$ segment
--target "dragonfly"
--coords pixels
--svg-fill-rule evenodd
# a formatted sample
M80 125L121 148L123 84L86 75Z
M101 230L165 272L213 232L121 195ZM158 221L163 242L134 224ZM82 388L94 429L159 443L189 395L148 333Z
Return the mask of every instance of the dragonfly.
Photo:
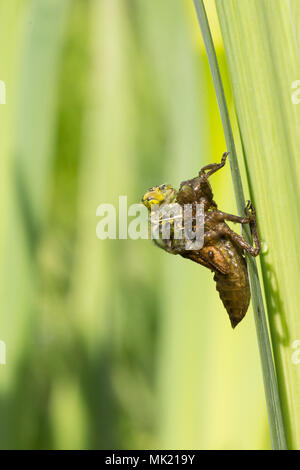
M204 211L204 231L203 244L200 249L186 249L186 241L183 235L179 240L174 234L175 218L168 219L171 229L169 236L164 239L162 227L165 222L164 218L159 218L158 223L160 229L159 236L153 240L156 245L169 253L178 255L197 263L213 271L217 290L230 319L232 328L235 328L244 317L248 309L250 301L250 287L245 252L256 258L260 252L260 241L258 232L255 206L248 200L242 216L233 215L219 210L214 198L209 179L213 174L223 168L230 152L224 152L220 163L214 163L204 166L196 177L182 182L177 192L169 183L151 187L142 198L142 202L151 214L153 207L161 209L167 205L178 204L182 207L189 205L195 208L197 204L201 204ZM230 222L249 225L254 243L254 247L246 241L244 237L233 231L226 222ZM191 217L195 220L195 209Z

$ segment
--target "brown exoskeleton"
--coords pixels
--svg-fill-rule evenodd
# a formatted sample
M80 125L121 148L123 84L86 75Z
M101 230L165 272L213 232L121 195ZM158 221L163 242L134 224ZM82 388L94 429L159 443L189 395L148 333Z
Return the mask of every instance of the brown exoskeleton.
M228 313L233 328L240 322L247 312L250 300L250 288L246 262L244 254L245 251L255 257L260 253L260 243L257 230L255 207L248 201L245 210L245 217L232 215L218 210L217 205L213 199L213 193L208 178L225 165L228 153L224 153L221 163L208 165L202 168L198 177L182 182L177 193L169 184L151 188L144 196L142 201L150 211L152 204L164 205L176 202L181 206L188 204L202 203L204 208L204 242L202 248L198 250L188 250L173 237L167 240L162 239L154 240L157 245L170 253L178 254L208 268L215 273L214 278L221 299ZM254 241L255 247L251 246L244 238L231 230L225 221L244 224L249 224Z

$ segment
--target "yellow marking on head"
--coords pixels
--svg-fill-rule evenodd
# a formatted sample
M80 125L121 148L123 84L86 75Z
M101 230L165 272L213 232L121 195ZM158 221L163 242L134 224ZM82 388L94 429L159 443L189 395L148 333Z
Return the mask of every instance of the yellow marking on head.
M143 196L142 201L145 206L150 210L152 205L152 204L156 204L160 205L161 203L168 202L171 198L172 200L173 195L175 192L171 185L164 184L162 185L150 188L147 193Z
M164 201L164 197L159 187L154 187L156 188L151 188L144 196L142 201L146 207L150 208L152 204L159 204Z

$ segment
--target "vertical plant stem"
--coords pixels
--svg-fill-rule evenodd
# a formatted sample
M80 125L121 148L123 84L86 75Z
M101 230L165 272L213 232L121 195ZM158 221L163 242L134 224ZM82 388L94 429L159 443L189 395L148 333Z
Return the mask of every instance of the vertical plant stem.
M270 430L272 445L273 449L282 450L287 449L286 439L281 407L278 390L277 380L275 372L265 312L257 267L255 259L248 256L248 266L251 285L252 301L262 370L266 400ZM239 214L242 215L245 204L243 189L239 170L237 157L224 90L221 78L214 46L203 1L204 0L193 0L204 42L210 66L223 125L227 147L230 153L230 162L233 181L237 205ZM245 236L248 241L251 241L249 228L243 228Z

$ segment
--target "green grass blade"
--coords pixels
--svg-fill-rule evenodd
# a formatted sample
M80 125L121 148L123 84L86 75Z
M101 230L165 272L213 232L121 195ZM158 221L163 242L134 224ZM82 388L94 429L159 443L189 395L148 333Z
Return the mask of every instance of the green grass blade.
M269 0L240 2L230 0L225 2L217 0L217 5L224 42L227 55L234 98L244 151L250 187L259 211L259 223L261 238L267 241L268 251L261 260L271 337L284 421L289 448L300 448L299 394L300 384L299 351L300 325L299 314L300 293L299 288L300 266L300 254L298 236L300 228L299 197L300 168L299 159L300 138L299 129L300 122L299 105L293 98L299 97L299 91L293 89L293 84L300 77L299 55L299 2L282 0L267 1Z
M269 337L261 289L255 260L248 257L249 272L251 284L252 300L262 368L268 413L272 443L274 449L286 449L286 442L276 376L273 362L272 353ZM203 37L210 65L223 124L227 147L231 155L231 168L239 214L243 214L243 210L245 203L235 147L226 101L223 87L215 51L206 14L204 5L202 0L194 0L194 3ZM245 230L245 236L249 241L249 230Z

